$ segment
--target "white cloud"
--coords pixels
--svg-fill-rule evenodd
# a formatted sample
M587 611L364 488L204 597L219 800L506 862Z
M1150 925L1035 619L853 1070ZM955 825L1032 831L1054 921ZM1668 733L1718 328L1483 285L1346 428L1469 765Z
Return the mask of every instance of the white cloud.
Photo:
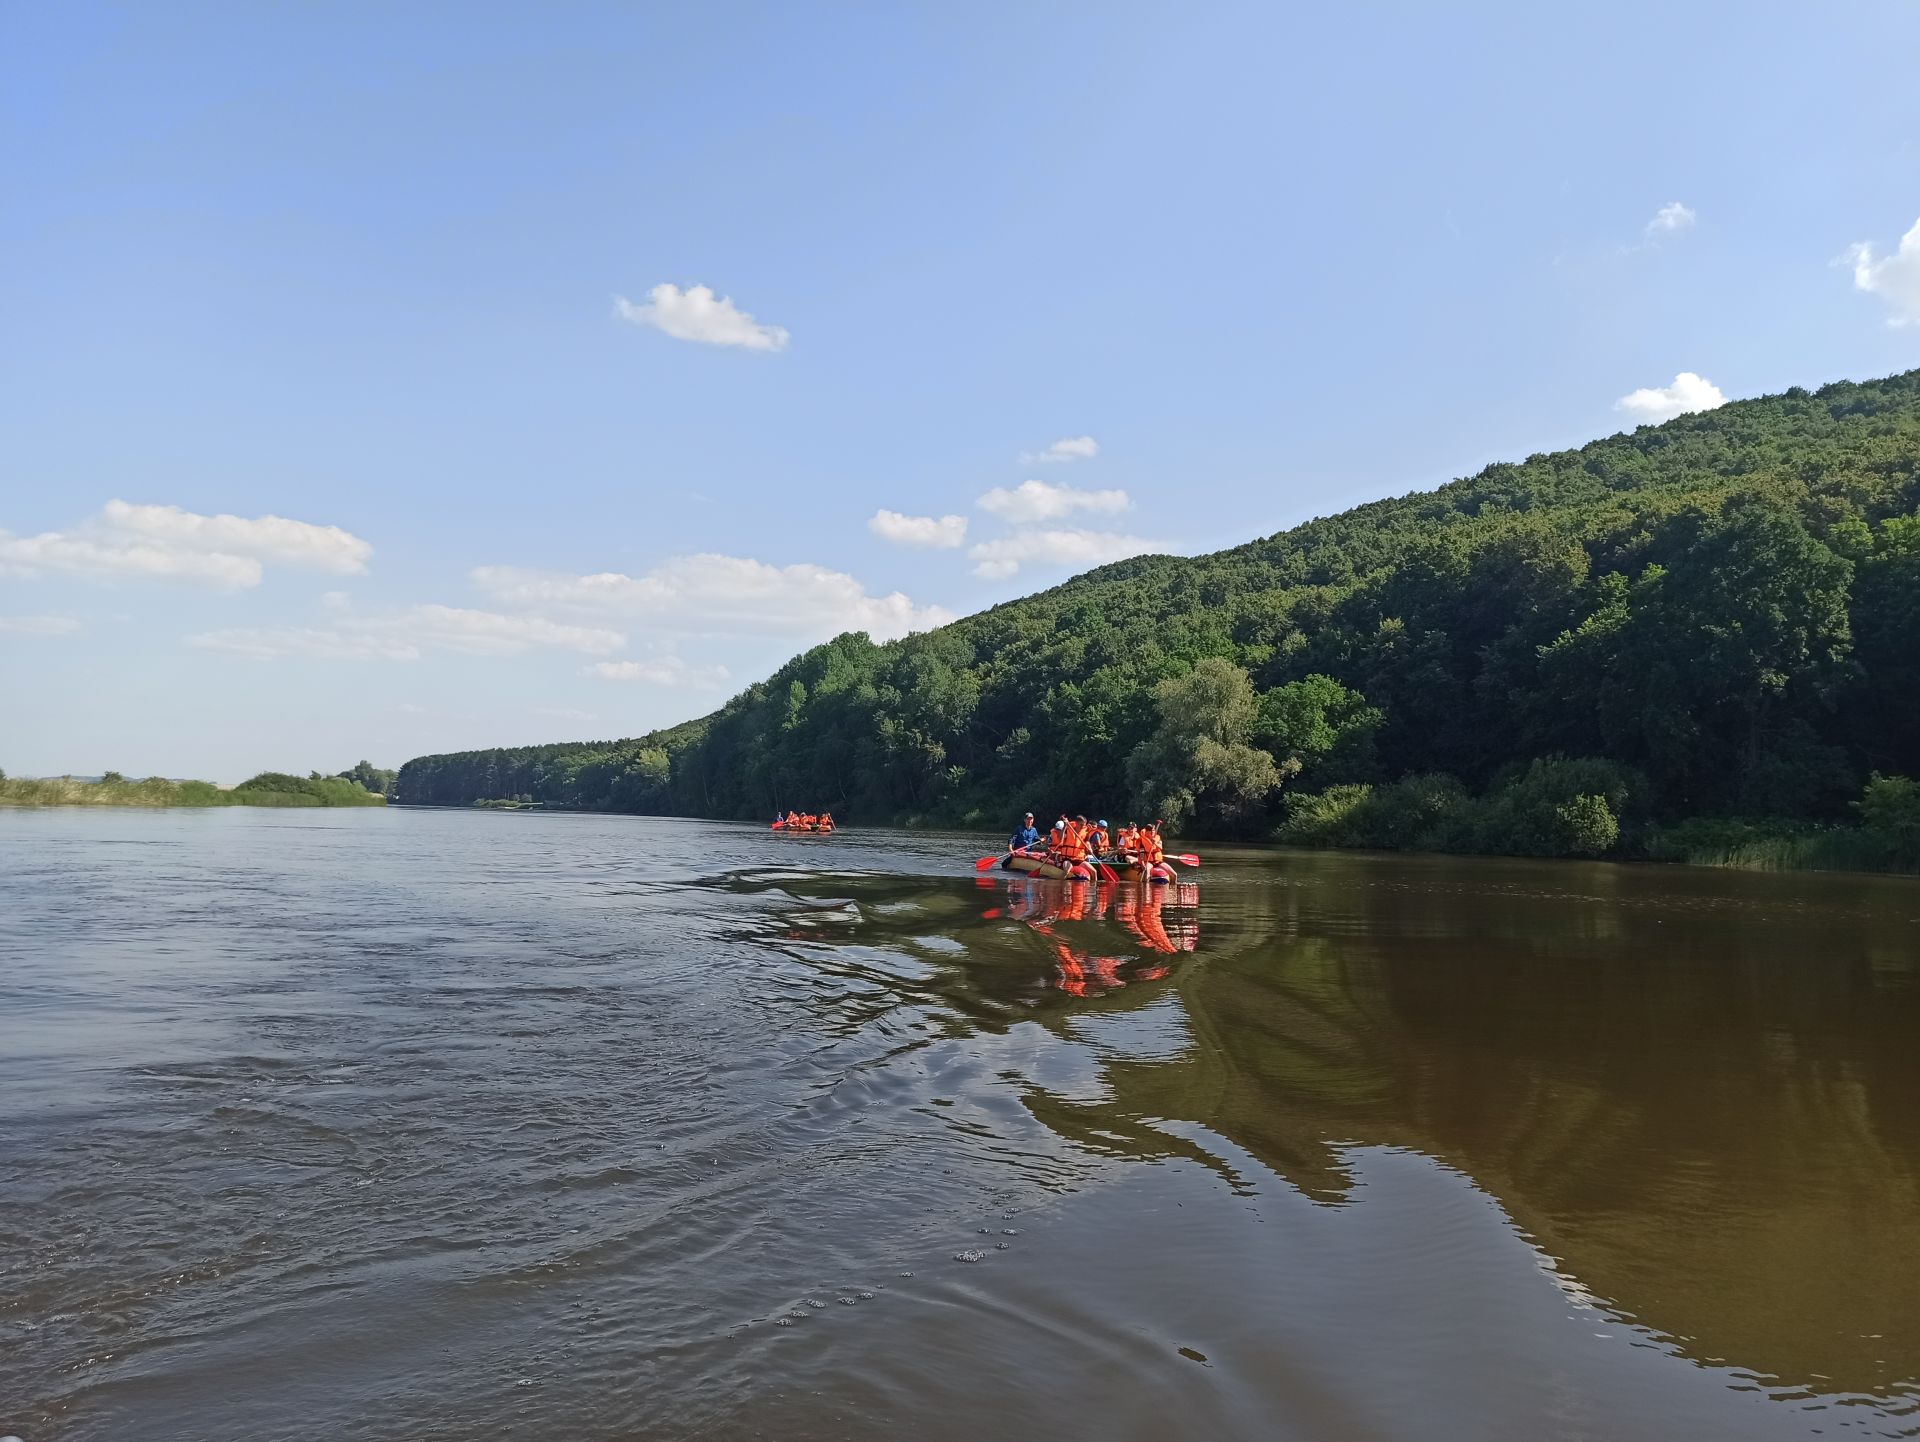
M332 660L417 660L421 649L406 637L379 632L355 631L329 628L271 627L267 628L231 628L189 635L186 643L194 648L258 659L272 659L295 656Z
M294 656L341 660L375 659L414 660L429 649L476 655L508 655L537 647L600 654L619 650L627 644L625 634L609 629L562 624L544 618L434 605L418 605L388 615L348 618L331 627L230 628L189 636L188 644L198 648L263 659Z
M600 718L598 713L578 709L546 706L534 706L527 709L529 715L543 718L584 723L597 722Z
M1843 259L1851 266L1857 289L1879 295L1893 310L1888 323L1895 326L1920 324L1920 219L1903 237L1894 253L1876 258L1870 243L1862 242L1850 247Z
M1040 452L1023 452L1019 459L1022 464L1037 463L1061 463L1097 457L1100 448L1095 438L1088 436L1057 439Z
M352 598L348 592L336 590L323 592L319 599L321 606L326 609L336 612L350 610L352 606Z
M1675 201L1662 206L1645 226L1645 234L1650 238L1682 232L1693 227L1697 219L1696 212L1681 202Z
M1166 550L1163 543L1134 536L1086 530L1060 529L1028 532L975 545L969 552L977 576L997 580L1017 574L1023 564L1032 563L1087 569L1136 555Z
M717 297L711 288L697 284L683 291L673 284L664 283L653 287L646 302L637 303L616 295L614 309L616 316L638 325L651 326L676 339L774 352L785 349L790 333L783 327L757 323L752 315L738 309L729 297Z
M583 674L617 682L641 682L664 687L699 689L716 687L725 684L730 674L723 665L694 666L677 656L667 656L644 661L632 660L596 663L583 668Z
M515 605L565 608L642 620L682 634L730 634L828 637L841 631L864 630L881 640L944 624L956 618L944 608L916 606L901 592L872 597L854 576L808 563L779 567L753 560L713 554L677 556L640 576L617 573L581 575L537 571L508 566L483 566L470 573L474 582L497 601Z
M264 562L343 573L363 573L372 550L370 543L339 528L289 520L278 516L199 515L176 506L138 505L111 499L100 513L68 531L51 531L28 537L0 531L0 575L33 576L52 573L97 580L152 579L191 581L237 591L261 584Z
M977 502L980 508L1011 522L1030 523L1061 519L1074 513L1115 514L1131 509L1131 499L1125 490L1082 490L1067 486L1057 486L1031 478L1015 488L995 488L982 495Z
M8 616L0 615L0 633L40 636L48 636L69 634L82 629L82 623L75 618L49 615L34 615Z
M968 525L967 517L960 515L950 515L939 517L907 515L883 508L877 511L868 521L868 530L888 541L905 546L933 549L954 549L964 543Z
M1717 386L1694 372L1680 372L1669 387L1639 388L1615 402L1615 409L1628 415L1640 423L1657 423L1687 413L1714 409L1724 404L1727 399Z
M296 567L348 574L363 574L373 549L370 543L338 527L306 523L271 515L249 519L229 514L201 515L170 505L135 505L117 499L108 501L100 517L106 530L180 549L251 556Z
M217 552L204 552L145 542L93 541L75 533L49 532L25 538L0 530L0 575L32 577L52 572L94 580L153 579L199 582L223 589L245 589L259 585L263 574L261 563L255 558Z

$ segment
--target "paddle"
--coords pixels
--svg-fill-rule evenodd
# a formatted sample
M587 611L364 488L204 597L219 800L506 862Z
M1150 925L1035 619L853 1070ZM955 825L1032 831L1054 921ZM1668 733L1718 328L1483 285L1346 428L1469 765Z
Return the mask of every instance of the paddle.
M1202 863L1197 854L1188 853L1170 854L1165 859L1176 861L1190 867L1197 867Z
M1117 884L1119 879L1117 873L1110 868L1105 862L1095 859L1094 864L1100 874L1102 881L1108 884Z
M975 870L983 871L1001 863L1008 856L1029 856L1030 852L1024 848L1010 850L1002 856L989 856L980 858L975 864Z

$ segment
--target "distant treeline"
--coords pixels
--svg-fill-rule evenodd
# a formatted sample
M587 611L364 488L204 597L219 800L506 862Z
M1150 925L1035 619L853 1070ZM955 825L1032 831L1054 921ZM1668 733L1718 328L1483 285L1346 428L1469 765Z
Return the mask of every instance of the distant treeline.
M1134 558L926 634L879 646L851 633L806 652L708 717L641 738L421 757L401 768L395 792L401 803L458 805L516 797L567 807L757 819L800 804L850 819L1000 826L1024 809L1165 818L1193 833L1552 854L1655 854L1678 823L1716 820L1721 850L1778 835L1857 830L1871 777L1920 774L1920 370L1872 383L1795 390L1486 470L1436 491L1377 502L1214 556ZM1433 824L1374 823L1410 805ZM1550 795L1562 822L1543 827L1535 803Z
M228 790L206 781L154 777L132 780L110 770L97 781L72 778L9 779L0 771L0 805L42 806L89 805L152 807L218 807L223 806L324 807L385 805L385 795L369 791L351 772L327 778L315 772L304 778L282 773L262 773Z

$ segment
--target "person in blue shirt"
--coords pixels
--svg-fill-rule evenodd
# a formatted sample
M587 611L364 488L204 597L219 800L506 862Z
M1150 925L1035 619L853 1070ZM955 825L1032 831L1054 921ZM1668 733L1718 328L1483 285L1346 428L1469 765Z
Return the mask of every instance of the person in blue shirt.
M1008 844L1008 851L1023 850L1038 846L1041 838L1034 824L1034 814L1030 812L1025 813L1023 824L1013 835Z

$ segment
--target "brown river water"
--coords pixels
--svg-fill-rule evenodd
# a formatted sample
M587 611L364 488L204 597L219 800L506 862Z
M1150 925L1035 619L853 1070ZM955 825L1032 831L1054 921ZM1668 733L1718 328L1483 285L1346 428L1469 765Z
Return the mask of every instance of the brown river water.
M0 1430L33 1442L728 1438L1735 1439L1920 1436L1920 884L1908 880L1211 848L1179 887L1102 889L973 871L982 838L853 829L827 840L707 823L539 813L0 811Z

